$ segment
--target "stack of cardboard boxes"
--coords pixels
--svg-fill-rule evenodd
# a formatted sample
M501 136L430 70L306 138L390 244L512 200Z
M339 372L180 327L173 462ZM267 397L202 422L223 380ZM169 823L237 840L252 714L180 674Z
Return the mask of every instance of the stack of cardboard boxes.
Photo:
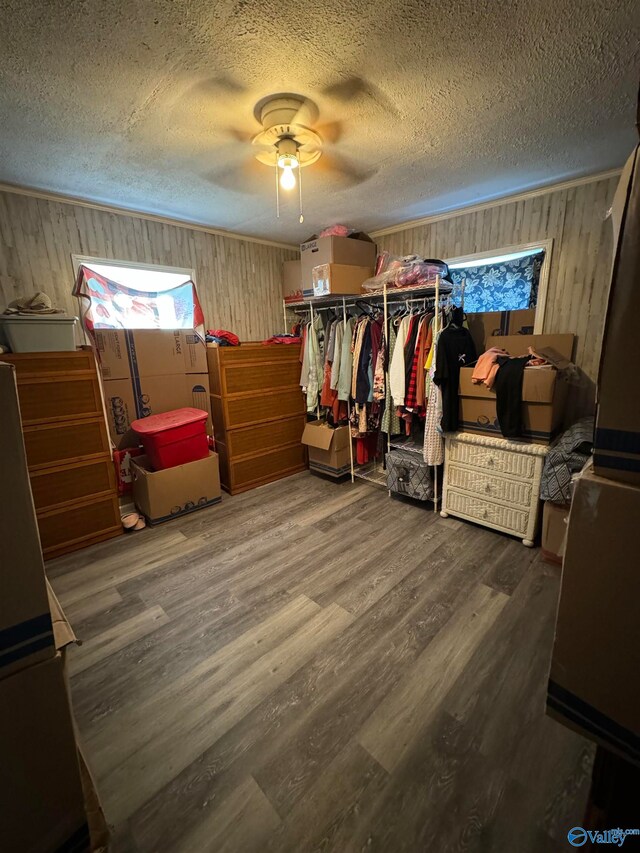
M283 298L285 302L294 302L331 294L342 295L362 293L362 283L373 275L376 261L376 245L369 240L350 237L327 236L313 239L300 245L300 260L285 262L283 266Z
M561 428L568 387L555 369L526 369L524 375L522 393L523 438L533 443L548 445ZM489 389L483 384L475 384L472 380L474 367L463 367L460 371L459 392L460 422L462 430L501 437L501 433L496 410L496 394L494 389ZM574 341L574 334L554 335L522 335L487 337L482 347L476 346L479 354L493 346L504 348L513 356L527 355L529 347L539 350L549 348L560 356L559 364L570 362Z
M640 528L640 374L634 363L640 302L640 179L636 152L624 171L614 205L614 225L621 229L615 256L599 375L594 462L577 480L570 513L548 693L547 705L549 714L627 760L640 764L640 634L638 627Z
M209 414L206 426L208 435L212 434L210 391L205 343L191 330L146 330L100 330L95 333L110 438L115 446L114 458L121 493L132 491L136 506L150 523L157 523L218 502L221 496L217 453L212 452L204 459L155 472L139 449L140 439L131 428L131 423L140 418L190 406L205 411Z
M6 499L0 517L0 540L2 544L2 593L0 597L0 754L2 758L2 773L0 777L0 815L2 850L88 850L91 844L76 741L65 677L63 648L72 636L60 611L52 613L49 599L22 434L14 367L0 362L0 397L4 403L0 422L0 462Z
M194 332L182 330L151 330L97 330L95 336L98 358L101 369L109 432L115 447L120 449L138 445L138 439L130 429L131 422L142 417L185 407L193 407L210 412L210 393L205 345ZM211 434L212 427L210 418L206 427Z

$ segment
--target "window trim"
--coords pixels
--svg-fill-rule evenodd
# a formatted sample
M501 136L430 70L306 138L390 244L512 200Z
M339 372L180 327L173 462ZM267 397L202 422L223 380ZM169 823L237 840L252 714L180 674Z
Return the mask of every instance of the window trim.
M491 258L507 254L530 251L541 248L546 253L540 270L540 276L538 286L538 298L534 323L534 334L542 334L544 329L544 323L546 311L553 245L553 238L513 245L445 259L447 264L457 264Z
M150 263L97 257L71 253L72 261L74 272L74 282L80 265L102 264L103 265L123 267L161 272L187 275L193 282L197 286L195 274L196 269Z

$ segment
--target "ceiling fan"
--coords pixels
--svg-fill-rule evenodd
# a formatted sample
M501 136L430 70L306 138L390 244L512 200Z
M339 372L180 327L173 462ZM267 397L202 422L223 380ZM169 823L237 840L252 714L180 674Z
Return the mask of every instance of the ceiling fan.
M309 126L317 121L318 111L313 102L301 96L292 94L281 94L266 97L257 103L253 114L262 126L262 130L252 139L255 158L261 163L275 168L276 184L276 210L279 218L279 195L280 187L286 191L295 189L297 183L299 188L300 214L300 223L304 221L302 206L302 190L301 169L317 162L322 155L322 137ZM294 170L298 170L298 181Z
M280 190L289 192L298 187L301 221L303 221L301 179L301 169L314 165L314 173L326 179L329 185L352 186L362 183L375 173L375 169L363 168L352 163L333 149L342 134L342 122L318 123L319 111L315 103L307 97L292 93L278 93L263 98L255 105L253 116L261 128L256 134L234 128L228 129L236 141L233 158L235 163L208 175L213 183L235 191L255 193L257 182L261 180L259 163L274 169L276 184L276 210L279 217ZM356 93L331 90L325 92L325 97L346 101L360 95L360 90Z

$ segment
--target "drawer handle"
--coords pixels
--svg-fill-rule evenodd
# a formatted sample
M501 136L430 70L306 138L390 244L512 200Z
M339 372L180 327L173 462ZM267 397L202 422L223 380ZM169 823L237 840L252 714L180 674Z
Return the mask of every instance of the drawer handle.
M485 518L485 520L488 516L488 511L485 509L483 513L483 518Z
M487 463L489 466L493 466L494 464L494 458L492 457L488 457Z
M485 487L485 491L486 493L490 493L491 492L491 488L490 484L486 484Z

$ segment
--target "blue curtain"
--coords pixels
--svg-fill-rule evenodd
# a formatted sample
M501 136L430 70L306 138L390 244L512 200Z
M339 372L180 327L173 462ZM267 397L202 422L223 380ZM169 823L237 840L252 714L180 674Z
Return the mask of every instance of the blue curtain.
M517 310L536 307L541 265L544 259L544 251L512 260L484 266L452 269L450 273L454 286L452 294L454 304L461 305L461 284L465 280L464 303L465 312L470 313Z

